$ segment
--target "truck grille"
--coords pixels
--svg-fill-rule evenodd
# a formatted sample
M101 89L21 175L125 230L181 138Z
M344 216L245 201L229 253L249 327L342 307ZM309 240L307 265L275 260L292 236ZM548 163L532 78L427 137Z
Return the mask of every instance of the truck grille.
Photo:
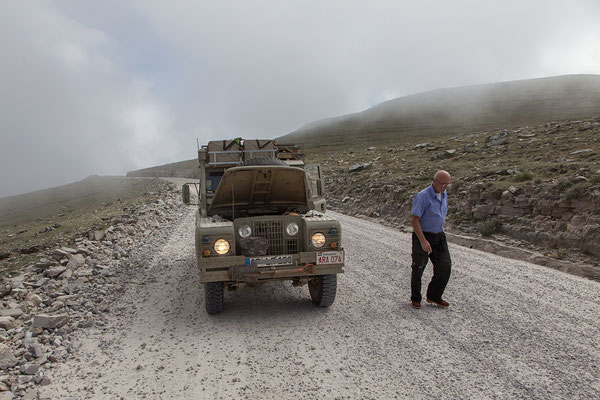
M283 221L279 220L268 220L264 221L255 221L253 229L254 236L265 238L268 242L268 246L267 255L272 255L293 254L298 252L298 239L284 238L284 230Z

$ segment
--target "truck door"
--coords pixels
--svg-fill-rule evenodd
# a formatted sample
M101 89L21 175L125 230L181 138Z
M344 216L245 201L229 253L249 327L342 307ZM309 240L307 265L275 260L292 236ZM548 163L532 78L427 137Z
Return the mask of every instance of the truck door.
M309 203L310 208L319 211L326 212L326 201L324 197L324 186L321 171L320 165L316 164L305 165L305 170L309 191Z

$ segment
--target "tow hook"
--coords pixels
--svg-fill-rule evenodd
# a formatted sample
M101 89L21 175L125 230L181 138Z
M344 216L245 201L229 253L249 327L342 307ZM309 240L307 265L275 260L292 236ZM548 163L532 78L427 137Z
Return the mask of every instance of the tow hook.
M306 264L305 266L298 268L298 271L307 274L314 274L314 265L312 264Z

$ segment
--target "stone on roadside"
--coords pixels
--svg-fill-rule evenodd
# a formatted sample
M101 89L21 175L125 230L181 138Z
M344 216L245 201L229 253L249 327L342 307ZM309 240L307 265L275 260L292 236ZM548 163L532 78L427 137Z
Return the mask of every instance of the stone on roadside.
M80 254L77 254L72 256L72 257L69 261L66 267L69 269L75 269L80 267L84 265L85 264L85 260L84 256Z
M46 329L52 329L60 327L68 323L70 319L68 315L54 315L52 316L44 314L35 315L33 319L33 327L41 328Z
M13 367L18 364L18 360L14 355L11 350L8 346L4 344L0 344L0 369L7 369Z
M50 278L55 278L59 276L67 270L67 268L62 266L58 266L56 267L50 268L45 271L44 274L46 276Z
M490 136L486 137L485 146L488 147L503 145L508 143L508 139L507 138L508 134L506 132L502 132L495 135Z
M41 269L45 269L51 266L52 266L56 265L56 261L45 258L41 258L35 265L35 267Z
M0 298L3 298L11 293L12 289L12 285L8 284L2 284L4 285L0 285Z
M105 231L103 230L94 230L96 231L91 231L89 234L89 240L101 241L104 237L105 235Z
M42 278L35 282L34 286L39 287L41 287L45 285L49 280L49 278L45 277L46 278Z
M26 297L26 299L36 306L40 306L42 304L43 300L40 296L34 293L29 293Z
M61 249L60 249L57 248L52 251L52 255L55 260L59 260L63 258L68 256L69 253Z
M356 164L348 168L348 171L351 172L359 172L366 169L371 167L372 165L372 163L367 163L363 164Z
M10 317L17 318L23 315L24 313L22 309L20 308L13 308L15 309L10 309L0 310L0 317Z
M595 151L592 149L582 149L584 150L580 150L574 151L569 153L569 155L576 155L581 154L592 153Z
M43 356L44 354L44 348L41 344L37 342L37 339L30 337L26 337L23 341L23 347L27 349L35 358L39 358Z
M72 277L73 273L73 271L72 269L68 269L62 274L60 275L61 279L66 280L67 280Z
M0 328L3 329L8 330L13 328L14 326L14 318L10 316L3 316L1 317L0 318Z
M22 365L20 369L21 373L28 375L35 375L38 371L41 365L33 363L35 364L26 364Z

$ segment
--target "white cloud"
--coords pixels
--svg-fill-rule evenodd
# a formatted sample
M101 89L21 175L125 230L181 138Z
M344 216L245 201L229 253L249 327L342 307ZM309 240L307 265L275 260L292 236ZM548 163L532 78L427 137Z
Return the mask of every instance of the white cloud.
M166 152L167 156L155 154L157 149L168 149L172 139L169 135L168 110L162 108L151 93L151 84L139 84L140 79L113 62L109 56L118 45L108 34L72 20L45 3L1 3L0 8L0 50L2 54L0 82L3 89L0 101L0 137L3 144L0 148L2 183L0 195L7 195L56 185L80 179L91 174L122 174L128 169L151 165L154 160L170 161L174 154Z
M202 142L225 137L274 137L291 131L316 119L358 111L395 97L437 88L573 73L600 73L599 27L600 5L594 1L549 2L540 0L489 2L458 0L453 2L380 0L366 1L324 0L260 1L224 0L219 2L108 0L98 3L63 0L54 2L0 2L0 138L3 144L0 150L2 186L0 196L60 184L94 174L122 174L127 170L195 157L196 137ZM20 164L18 177L11 169Z

